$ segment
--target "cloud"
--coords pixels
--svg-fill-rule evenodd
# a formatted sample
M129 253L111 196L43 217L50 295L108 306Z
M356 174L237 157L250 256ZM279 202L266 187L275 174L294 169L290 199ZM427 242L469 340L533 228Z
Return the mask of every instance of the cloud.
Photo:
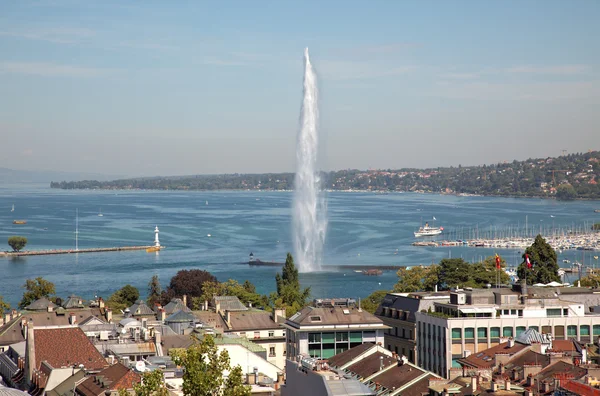
M586 73L590 70L590 66L586 65L578 64L573 64L569 65L540 66L527 65L508 68L503 71L510 73L544 74L551 75L577 75Z
M34 29L0 30L0 36L13 37L40 41L44 41L59 44L75 44L89 39L96 35L95 31L85 28L75 28L60 27L56 28Z
M112 70L58 64L42 62L6 62L0 61L0 74L4 73L11 74L21 74L42 76L77 77L95 77L111 71Z
M332 60L323 60L316 63L317 72L326 79L337 80L347 80L368 79L393 76L405 74L414 70L415 66L393 66L376 63Z

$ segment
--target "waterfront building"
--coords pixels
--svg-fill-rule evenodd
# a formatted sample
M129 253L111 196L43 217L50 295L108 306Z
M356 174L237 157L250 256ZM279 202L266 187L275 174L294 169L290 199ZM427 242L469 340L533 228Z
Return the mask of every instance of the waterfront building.
M388 350L400 355L406 356L409 362L414 363L417 361L416 339L416 312L425 311L433 307L434 302L448 302L450 297L450 293L448 291L431 293L426 292L404 293L388 293L383 300L375 312L375 316L382 320L385 325L389 326L384 335L384 345Z
M450 302L435 302L431 311L415 312L416 322L417 362L419 366L445 377L449 377L451 368L460 368L459 360L498 345L505 339L518 336L528 329L533 329L543 334L549 334L553 340L564 340L573 339L582 343L596 342L600 334L600 314L590 312L590 305L597 305L598 292L583 288L539 288L522 286L516 286L511 289L506 288L490 289L458 289L450 292Z
M384 342L384 330L390 328L383 321L372 314L362 310L354 299L316 299L311 306L306 307L287 319L284 326L287 330L286 338L288 356L293 357L300 355L327 359L337 354L364 343L374 343L382 346Z

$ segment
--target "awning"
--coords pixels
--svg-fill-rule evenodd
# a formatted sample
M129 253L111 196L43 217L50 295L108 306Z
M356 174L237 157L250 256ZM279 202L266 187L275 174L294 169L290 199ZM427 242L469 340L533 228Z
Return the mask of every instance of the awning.
M457 309L462 313L467 314L475 313L473 314L482 313L490 313L492 314L496 312L496 309L493 307L468 307L462 308L463 307Z

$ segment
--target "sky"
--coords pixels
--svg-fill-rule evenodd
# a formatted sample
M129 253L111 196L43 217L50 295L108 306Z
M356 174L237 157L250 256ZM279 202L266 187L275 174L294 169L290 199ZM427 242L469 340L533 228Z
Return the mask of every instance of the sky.
M293 171L302 95L303 49L308 46L318 77L320 105L320 165L323 170L474 165L557 155L600 149L600 2L593 0L555 1L350 1L158 1L0 0L0 167L33 170L78 171L133 176L281 172Z

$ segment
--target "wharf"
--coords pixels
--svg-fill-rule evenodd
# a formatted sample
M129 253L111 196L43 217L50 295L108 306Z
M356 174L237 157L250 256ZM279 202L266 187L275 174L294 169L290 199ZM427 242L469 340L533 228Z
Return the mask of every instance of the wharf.
M152 244L147 246L128 246L118 247L98 248L76 249L60 249L46 250L32 251L10 252L0 252L0 257L9 257L32 256L46 255L65 254L90 253L103 252L130 251L141 250L145 250L151 248L156 248ZM161 245L160 249L164 249L165 247Z

